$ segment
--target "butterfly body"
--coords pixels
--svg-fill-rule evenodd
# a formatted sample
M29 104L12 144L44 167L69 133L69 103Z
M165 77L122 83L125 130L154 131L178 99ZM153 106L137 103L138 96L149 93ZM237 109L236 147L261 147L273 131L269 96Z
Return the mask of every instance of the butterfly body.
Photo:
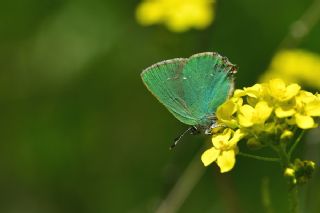
M147 88L175 117L183 123L193 126L199 130L208 130L215 122L215 118L214 114L217 109L229 96L232 92L234 87L234 79L233 74L236 73L236 66L230 63L226 57L222 57L218 53L212 52L200 53L187 58L178 58L157 63L145 69L141 74L142 79Z

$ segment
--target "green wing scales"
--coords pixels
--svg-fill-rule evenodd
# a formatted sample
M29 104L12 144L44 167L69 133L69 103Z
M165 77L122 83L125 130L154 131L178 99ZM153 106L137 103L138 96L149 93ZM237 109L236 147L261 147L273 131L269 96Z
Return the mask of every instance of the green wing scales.
M151 93L179 120L184 123L190 125L196 125L197 123L196 119L194 119L185 102L183 97L184 93L182 85L182 71L185 64L187 60L182 58L178 58L176 59L168 60L155 64L150 67L146 68L141 74L142 79L144 83Z
M232 74L235 72L235 66L230 63L227 58L223 57L216 53L200 53L190 57L184 67L183 72L184 78L185 80L183 84L185 93L184 99L188 107L193 113L193 117L197 120L200 125L210 125L211 120L216 109L228 98L234 87L234 78Z

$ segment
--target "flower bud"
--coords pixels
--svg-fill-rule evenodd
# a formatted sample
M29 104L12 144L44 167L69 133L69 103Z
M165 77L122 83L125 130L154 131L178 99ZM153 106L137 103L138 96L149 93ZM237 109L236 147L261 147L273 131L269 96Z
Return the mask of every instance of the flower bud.
M249 148L255 150L262 148L263 146L260 142L255 139L257 138L252 138L254 137L250 138L247 142L248 149Z

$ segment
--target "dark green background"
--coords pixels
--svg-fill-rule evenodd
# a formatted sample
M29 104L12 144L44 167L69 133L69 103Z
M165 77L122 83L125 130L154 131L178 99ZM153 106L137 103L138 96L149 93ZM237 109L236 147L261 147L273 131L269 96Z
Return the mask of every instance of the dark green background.
M266 68L282 40L288 34L291 24L301 16L313 1L307 0L271 0L267 1L245 0L219 0L216 9L216 18L213 25L202 31L193 30L180 34L172 33L162 26L140 27L134 19L134 11L139 1L94 0L90 1L35 0L21 1L0 1L0 213L60 213L153 212L165 197L191 160L209 137L185 137L183 142L174 152L167 150L173 138L186 128L173 117L144 87L140 78L141 70L158 61L178 57L187 57L195 53L207 51L216 51L225 56L240 67L236 82L238 88L254 84ZM272 203L275 212L285 212L287 208L286 185L278 165L238 157L236 167L232 172L220 175L215 165L209 167L181 208L180 212L262 212L261 195L261 178L270 176ZM320 182L318 173L311 186L304 187L301 194L302 206L306 212L320 212ZM297 47L320 53L320 24L316 24L308 36ZM299 155L319 162L319 143L299 146Z

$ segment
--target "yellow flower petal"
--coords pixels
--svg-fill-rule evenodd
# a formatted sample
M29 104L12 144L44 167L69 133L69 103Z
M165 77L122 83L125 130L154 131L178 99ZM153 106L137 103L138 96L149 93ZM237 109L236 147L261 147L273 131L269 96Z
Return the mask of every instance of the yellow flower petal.
M290 117L290 116L294 115L295 111L296 113L295 109L291 108L290 108L279 107L275 109L275 113L278 118Z
M269 107L268 103L265 101L261 101L256 104L255 108L249 105L244 105L241 107L240 107L238 115L239 124L244 127L249 127L255 124L262 124L268 119L272 112L272 107Z
M220 172L222 173L230 171L234 166L236 161L235 158L235 150L230 150L226 151L223 151L217 159L217 164L220 168Z
M220 150L218 150L213 147L213 148L207 150L202 154L201 159L204 165L204 166L208 166L209 165L216 160L219 154L220 154Z
M264 123L269 117L272 111L272 107L269 107L268 103L264 101L259 101L261 102L258 102L255 108L256 114L255 112L254 118L256 121L256 123Z
M314 101L317 97L310 92L309 92L302 90L297 97L298 101L300 101L304 103L308 103Z
M243 99L240 97L232 97L228 100L231 100L236 106L234 114L238 109L239 109L239 106L240 108L243 104Z
M218 120L230 127L236 128L235 127L237 126L237 122L236 121L232 116L236 111L237 110L237 106L236 103L234 103L232 99L230 99L227 101L219 107L218 108L216 114Z
M271 96L277 96L279 93L280 92L285 90L285 84L283 80L281 79L276 79L278 78L274 79L273 79L269 81L269 87Z
M255 84L254 86L250 87L248 87L244 88L244 90L247 96L248 95L250 97L257 98L259 97L261 92L262 86L261 84Z
M240 107L238 115L239 124L244 127L249 127L253 125L252 118L254 112L254 108L252 106L248 105L244 105Z
M298 113L296 114L295 115L295 119L298 126L299 127L303 129L306 129L313 128L315 124L313 118L309 116L302 115Z
M320 116L320 100L315 100L309 103L305 106L305 111L307 115L312 116Z
M226 129L225 129L223 133L217 134L212 136L212 140L213 146L217 149L222 149L225 145L226 142L228 142L231 136L232 130L228 128Z
M288 100L297 95L299 92L301 88L298 84L290 84L286 89L286 99Z
M233 98L234 97L241 97L246 95L246 92L245 91L240 89L236 89L234 92Z
M245 135L246 134L239 129L238 129L234 132L233 136L228 143L229 147L234 147Z
M229 120L231 118L232 114L234 114L236 111L236 105L233 101L229 100L225 102L225 103L218 107L216 114L217 118L220 120Z

